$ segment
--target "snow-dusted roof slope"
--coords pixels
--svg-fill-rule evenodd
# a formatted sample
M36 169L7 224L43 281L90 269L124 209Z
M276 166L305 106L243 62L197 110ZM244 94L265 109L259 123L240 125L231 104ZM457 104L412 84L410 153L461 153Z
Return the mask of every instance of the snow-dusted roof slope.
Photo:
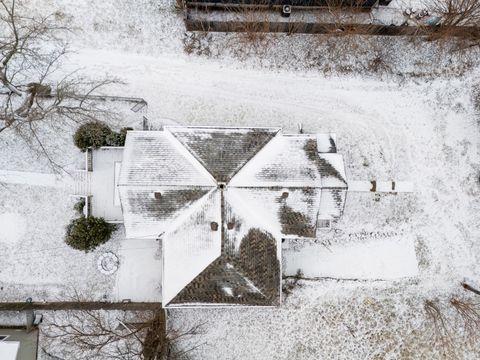
M184 185L195 186L216 186L214 181L202 165L195 159L191 153L187 150L167 132L163 131L129 131L126 141L121 171L119 181L119 186L154 186L171 185L180 186Z
M119 190L127 238L161 238L163 246L163 301L166 306L219 305L279 305L281 296L281 239L286 236L305 237L316 237L318 219L334 219L342 215L346 186L343 158L336 153L335 134L297 135L283 135L278 128L175 127L167 127L162 131L128 131L119 183Z
M217 224L221 224L221 193L213 189L206 197L199 200L191 210L187 210L185 215L174 226L171 231L165 234L163 244L163 250L166 255L163 264L164 268L163 289L162 299L165 304L169 303L180 291L194 279L211 263L221 255L221 230L218 226L216 231L212 230L212 223Z
M333 153L319 154L316 135L287 135L277 136L271 141L248 163L240 170L230 183L231 186L242 187L255 187L259 186L266 187L323 187L323 179L328 178L329 187L347 187L344 171L343 160L340 154ZM333 148L328 143L328 149Z
M199 200L207 194L212 187L177 187L173 186L139 187L119 186L119 192L122 204L122 208L127 238L136 238L155 239L168 230L174 222L180 216Z

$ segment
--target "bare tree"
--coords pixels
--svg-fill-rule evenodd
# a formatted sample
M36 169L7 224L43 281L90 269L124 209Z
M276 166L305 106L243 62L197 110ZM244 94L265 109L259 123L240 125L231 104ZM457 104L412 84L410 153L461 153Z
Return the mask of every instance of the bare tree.
M147 321L146 333L143 341L141 341L142 347L142 358L146 360L185 360L189 358L188 353L203 344L197 341L194 345L184 347L180 346L183 339L194 337L201 334L203 324L197 324L187 329L174 329L167 326L167 310L160 310L151 321Z
M42 328L42 332L46 340L42 350L46 354L54 357L80 360L87 359L94 359L131 360L137 359L154 360L179 360L188 358L188 353L201 344L185 348L180 346L181 340L200 334L201 325L197 325L185 330L175 330L167 328L166 319L166 313L162 308L155 311L139 311L135 312L115 311L83 310L60 312L56 312L52 317Z
M455 309L462 320L463 326L467 341L473 346L477 343L480 338L480 304L471 300L466 299L454 298L456 297L450 299L450 303Z
M459 26L480 26L480 2L477 0L432 0L431 8L435 14L436 13L442 16L442 26L446 27Z
M448 359L453 359L457 358L455 350L455 346L450 327L449 323L447 319L440 309L438 305L433 301L427 300L424 305L424 308L430 325L432 330L435 343L439 345L441 348L443 358Z
M461 284L464 289L469 291L477 295L480 295L480 290L479 290L464 282ZM475 107L480 109L480 89L476 89L476 99L474 99L475 105Z
M13 131L35 149L45 155L52 165L56 165L39 134L40 129L48 124L54 129L58 129L69 124L102 119L111 114L93 101L92 93L101 88L116 81L111 79L96 81L89 81L79 76L74 72L62 77L56 74L60 68L62 59L67 54L68 44L65 37L72 30L63 23L57 13L45 16L27 15L30 11L17 0L0 0L0 134L8 129Z
M441 40L456 39L458 43L457 49L461 50L469 47L478 46L480 43L480 1L476 0L432 0L429 7L429 13L436 14L441 17L441 22L439 26L428 26L423 29L429 35L430 39L437 40Z

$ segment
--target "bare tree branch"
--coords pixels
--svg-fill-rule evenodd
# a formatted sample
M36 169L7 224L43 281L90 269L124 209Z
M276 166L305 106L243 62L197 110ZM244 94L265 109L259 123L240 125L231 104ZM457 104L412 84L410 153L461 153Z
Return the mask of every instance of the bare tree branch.
M477 295L480 295L480 290L474 288L468 284L466 283L462 283L462 287L466 290L470 291Z
M22 139L36 152L46 157L53 169L57 171L61 168L51 153L40 130L49 125L55 129L83 123L87 121L104 121L116 116L111 111L101 107L91 95L109 85L117 83L115 79L110 78L93 81L86 80L72 72L59 80L52 76L60 67L62 59L68 52L68 44L65 39L67 33L72 30L65 24L56 19L55 14L32 16L26 16L21 13L27 10L19 0L0 0L0 135L9 129Z
M453 359L457 358L455 350L455 346L451 332L450 325L444 314L441 311L438 305L434 301L427 300L424 305L425 313L426 311L427 318L432 327L434 340L441 348L443 358L448 359Z
M92 310L58 311L45 320L42 326L42 333L46 339L43 351L51 356L59 358L74 358L78 360L97 358L106 358L116 360L132 360L136 359L153 360L183 360L188 359L188 353L202 345L201 343L194 343L190 346L184 346L183 340L200 335L203 324L195 325L187 329L171 329L167 327L166 314L164 308L153 311L112 311ZM66 296L76 302L86 301L86 297L73 288L72 294Z
M441 19L439 26L428 26L423 29L429 36L431 40L455 40L457 43L457 51L466 49L480 45L480 39L478 33L478 29L480 26L480 1L476 0L432 0L428 5L430 13L438 15ZM463 31L458 31L459 27Z

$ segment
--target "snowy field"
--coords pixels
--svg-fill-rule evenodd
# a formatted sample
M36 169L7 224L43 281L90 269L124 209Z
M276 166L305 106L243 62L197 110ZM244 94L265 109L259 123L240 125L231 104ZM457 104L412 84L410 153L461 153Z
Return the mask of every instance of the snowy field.
M171 1L74 1L30 0L33 9L56 12L79 29L71 40L73 50L65 69L82 68L82 72L93 78L109 74L126 82L111 89L112 95L144 97L149 105L148 118L156 125L171 123L202 125L281 126L287 132L296 132L300 122L306 132L336 132L338 152L345 156L348 180L392 180L413 182L415 192L394 194L348 193L344 218L317 243L298 244L283 253L291 259L285 268L292 273L302 265L301 252L328 258L320 267L303 269L306 277L330 276L351 279L302 281L279 309L215 309L175 310L170 312L172 325L204 323L203 345L191 353L193 359L438 359L441 354L425 321L424 300L440 299L447 314L453 316L451 308L446 305L451 294L464 294L458 284L465 280L480 288L479 254L480 216L479 187L480 155L479 119L473 104L474 87L480 84L478 49L447 56L446 47L395 38L345 40L306 35L262 37L255 45L234 34L185 34L181 17ZM74 215L67 180L53 178L48 164L7 131L0 136L0 191L0 301L23 301L31 295L35 300L65 299L72 287L95 298L120 299L131 295L122 291L131 285L131 293L139 293L139 283L147 299L158 297L158 290L139 272L154 273L159 255L155 244L133 244L125 241L122 227L107 244L88 254L68 248L63 242L64 227ZM69 169L81 168L83 156L71 143L72 128L44 132L57 161ZM96 270L98 256L107 250L120 255L122 265L115 276L105 276ZM478 359L478 352L466 345L461 331L456 334L460 359ZM140 120L127 118L113 125L134 124L140 126ZM418 271L412 263L412 254L417 258ZM404 262L395 253L408 254ZM343 258L333 256L331 250L337 251ZM28 172L23 180L19 171Z

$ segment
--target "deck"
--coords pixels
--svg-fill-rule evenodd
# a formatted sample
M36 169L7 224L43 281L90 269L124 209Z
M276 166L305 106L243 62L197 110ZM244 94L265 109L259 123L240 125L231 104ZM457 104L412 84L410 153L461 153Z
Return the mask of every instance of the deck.
M92 172L89 172L90 177L89 182L90 182L91 206L91 215L99 217L103 217L106 221L113 222L123 222L123 218L118 191L116 185L116 180L119 174L123 155L123 147L103 147L92 151Z

